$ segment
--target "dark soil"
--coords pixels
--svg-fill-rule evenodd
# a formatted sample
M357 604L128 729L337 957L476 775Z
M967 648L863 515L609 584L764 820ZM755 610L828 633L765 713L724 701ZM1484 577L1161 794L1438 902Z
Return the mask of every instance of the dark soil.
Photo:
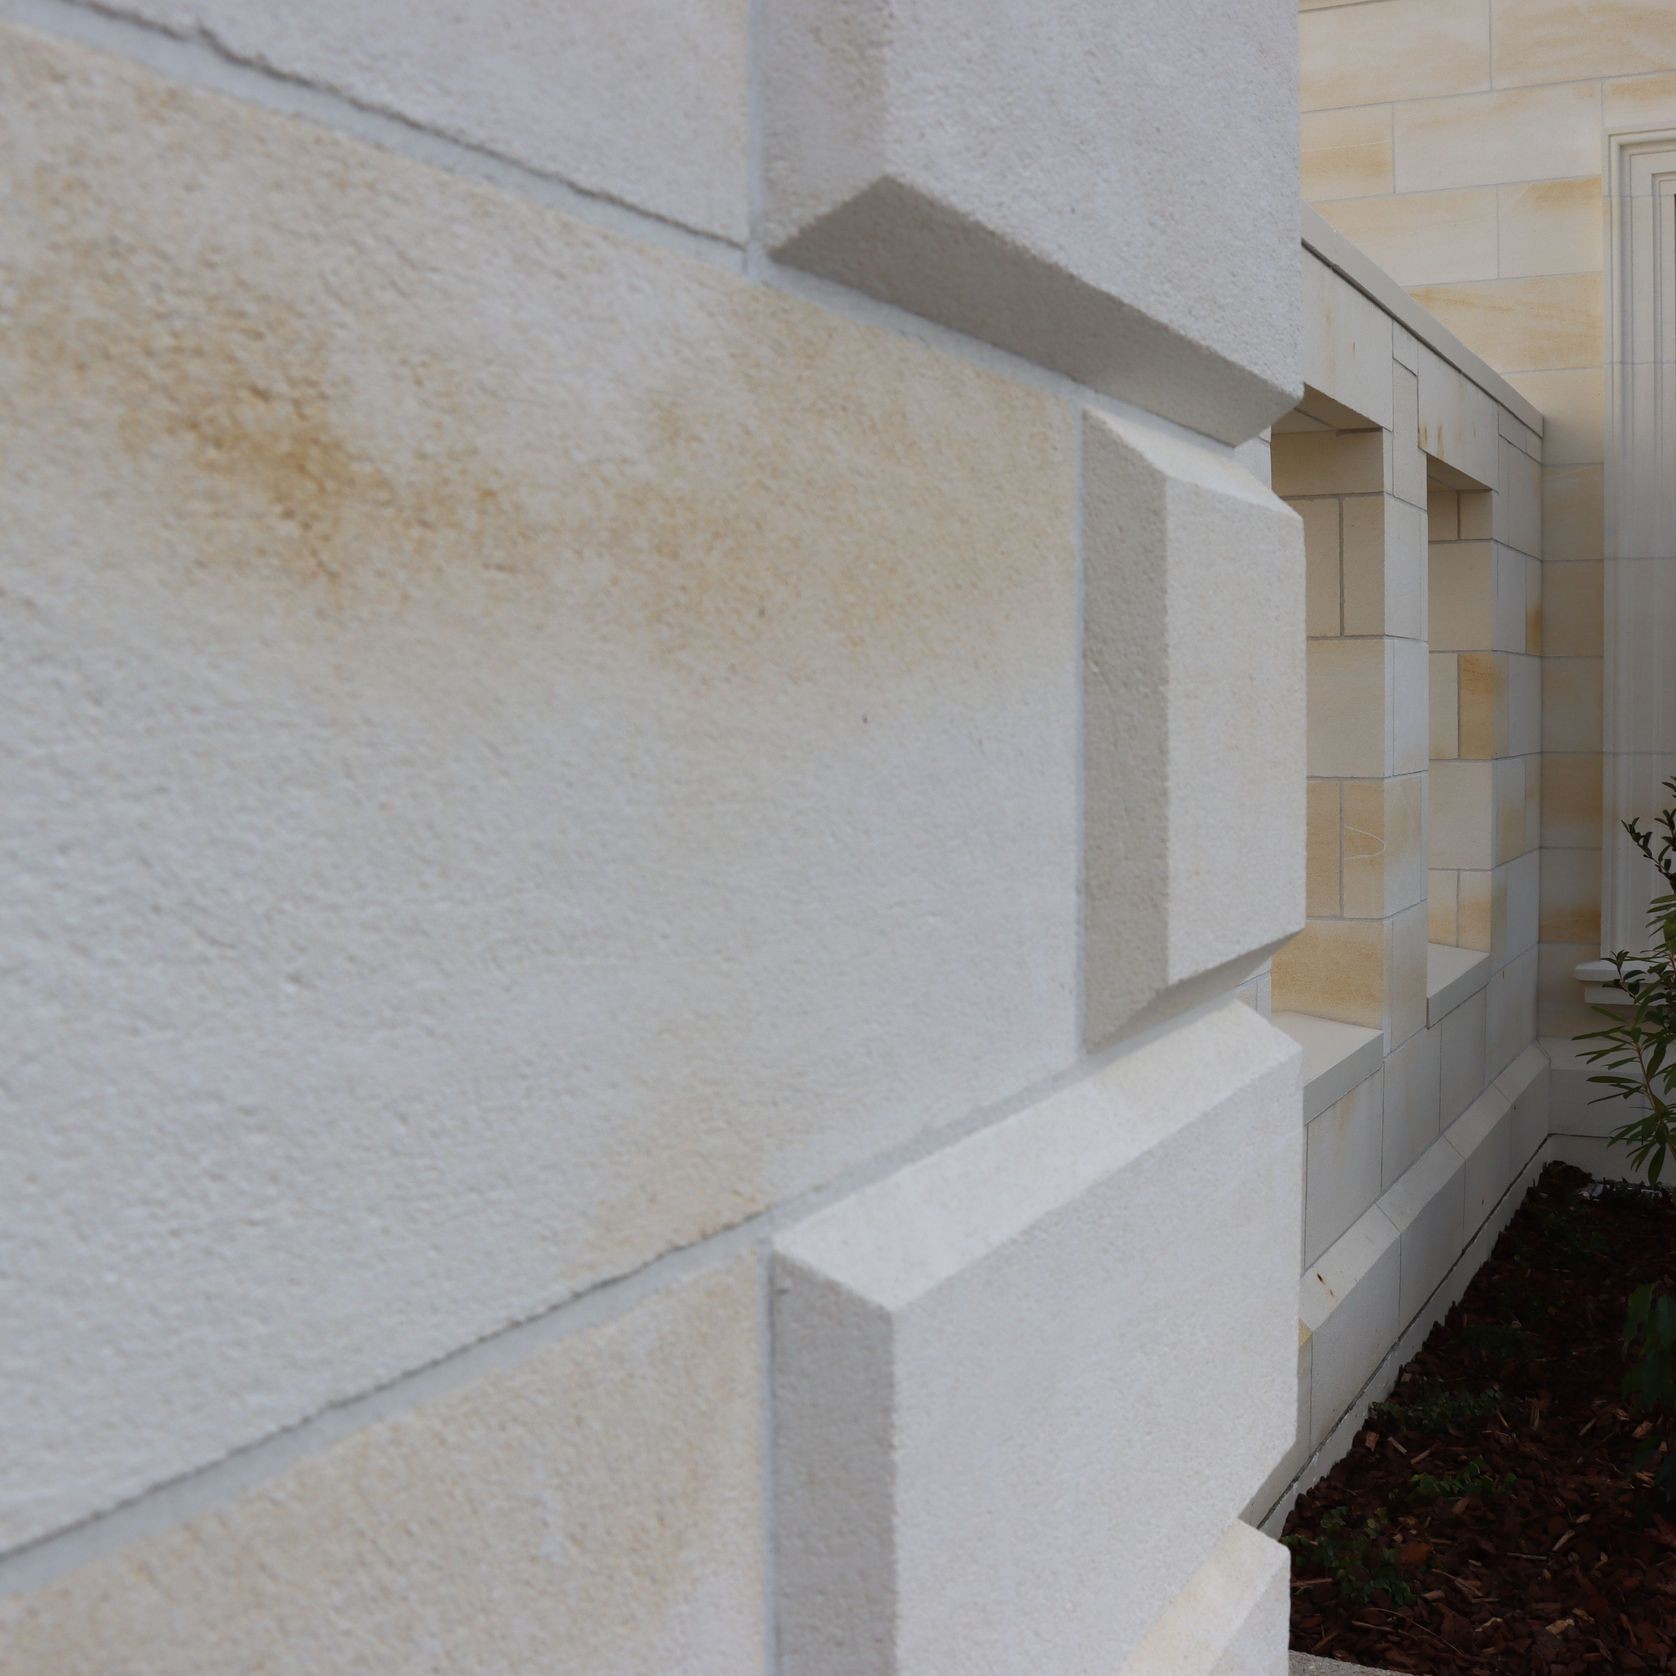
M1622 1336L1629 1292L1646 1281L1676 1286L1676 1210L1669 1198L1629 1188L1592 1188L1583 1172L1556 1163L1545 1170L1465 1294L1402 1373L1388 1403L1373 1409L1348 1457L1300 1500L1285 1529L1293 1554L1292 1647L1331 1658L1441 1676L1472 1673L1676 1672L1676 1514L1661 1514L1650 1485L1660 1460L1640 1458L1667 1432L1624 1400Z

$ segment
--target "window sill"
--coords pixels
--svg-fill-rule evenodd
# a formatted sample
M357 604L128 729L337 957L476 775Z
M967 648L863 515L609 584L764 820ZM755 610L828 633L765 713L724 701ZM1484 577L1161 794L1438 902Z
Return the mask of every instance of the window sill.
M1382 1066L1384 1055L1382 1031L1300 1013L1274 1012L1271 1023L1301 1045L1304 1056L1303 1074L1304 1118L1305 1123L1332 1105Z
M1473 994L1487 986L1490 974L1490 955L1486 952L1428 943L1427 964L1427 1025L1433 1026Z

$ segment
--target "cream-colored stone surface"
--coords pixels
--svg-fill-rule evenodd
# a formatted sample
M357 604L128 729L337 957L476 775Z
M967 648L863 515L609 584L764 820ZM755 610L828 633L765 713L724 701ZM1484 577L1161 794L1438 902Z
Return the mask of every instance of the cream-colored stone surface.
M1494 188L1478 188L1320 203L1320 214L1403 285L1493 278L1498 275L1498 261Z
M1495 406L1489 397L1423 344L1418 349L1418 421L1420 445L1426 453L1436 457L1487 490L1496 482L1498 431ZM1471 535L1465 523L1471 495L1460 502L1461 535Z
M1460 285L1415 287L1412 292L1417 302L1437 316L1470 347L1502 372L1585 367L1601 364L1605 347L1602 276L1597 273L1492 280Z
M1393 405L1391 490L1398 498L1425 513L1429 499L1428 464L1419 442L1419 407L1418 378L1415 370L1398 364L1393 369Z
M1545 642L1548 655L1562 657L1600 657L1603 647L1603 596L1604 564L1590 563L1550 563L1545 570Z
M1341 781L1313 779L1307 783L1306 878L1306 911L1312 916L1336 916L1341 910Z
M1549 849L1542 855L1540 936L1546 942L1597 943L1600 933L1601 851L1597 848L1581 849Z
M1429 645L1436 650L1466 651L1490 648L1493 643L1495 623L1495 559L1491 542L1459 542L1430 545L1428 555Z
M1306 12L1299 17L1302 106L1307 111L1434 95L1460 94L1489 87L1489 19L1485 0L1384 0L1379 4Z
M1384 917L1424 899L1426 852L1424 837L1426 776L1408 775L1383 781L1346 781L1342 787L1343 863L1343 913L1348 917Z
M1302 194L1310 202L1389 193L1394 189L1392 119L1390 106L1370 106L1306 113L1301 117Z
M1541 466L1536 460L1505 440L1499 444L1499 491L1495 503L1495 538L1519 554L1533 557L1541 554ZM1498 645L1507 650L1524 651L1523 603L1525 566L1498 547L1498 611L1505 591L1501 567L1506 561L1514 581L1509 585L1518 598L1518 616L1498 638Z
M1370 429L1361 431L1276 433L1271 447L1273 492L1283 497L1380 493L1386 486L1386 439L1382 430Z
M1426 519L1421 509L1387 495L1348 497L1342 503L1343 626L1345 635L1385 635L1421 640L1426 636Z
M1493 80L1500 87L1667 70L1676 62L1676 13L1665 0L1595 0L1491 0Z
M1605 373L1602 367L1580 367L1551 371L1528 371L1509 374L1509 381L1543 413L1545 419L1543 469L1596 463L1604 459Z
M1315 640L1308 642L1308 772L1318 776L1379 778L1391 771L1391 710L1394 703L1390 640L1364 638Z
M1304 920L1304 860L1297 841L1304 817L1304 557L1297 517L1241 468L1230 452L1165 435L1153 427L1090 414L1084 432L1084 988L1086 1040L1096 1044L1231 977L1230 963L1255 963ZM1230 868L1225 820L1229 807L1240 809L1240 864Z
M1388 921L1312 919L1303 931L1275 953L1272 971L1273 1004L1277 1011L1296 1011L1377 1029L1384 1027L1387 966Z
M1544 658L1542 675L1543 745L1544 752L1583 753L1599 750L1602 737L1602 663L1600 657L1549 657Z
M1487 869L1463 869L1458 872L1458 942L1461 947L1487 951L1491 950L1494 934L1494 894L1492 873Z
M1337 636L1342 630L1341 584L1341 503L1335 498L1297 500L1292 506L1302 520L1306 562L1306 632L1310 637Z
M1603 556L1604 506L1604 469L1602 465L1554 466L1544 464L1542 484L1543 556L1547 560L1600 560Z
M464 7L441 0L294 0L279 6L256 0L114 0L105 10L135 14L183 35L204 35L231 57L272 67L287 77L337 90L356 102L461 140L549 175L685 225L742 242L748 230L749 7L746 0L567 0L557 7L532 0L476 0Z
M1579 83L1453 98L1417 97L1424 90L1414 86L1405 102L1394 105L1394 162L1396 191L1404 193L1586 175L1601 168L1599 83Z
M1603 84L1603 127L1609 132L1640 130L1676 126L1676 73L1663 73L1609 81Z
M107 56L10 30L1 37L0 427L9 484L4 630L14 679L4 721L0 941L19 950L0 1015L10 1072L3 1197L33 1207L0 1281L0 1532L20 1541L137 1492L1052 1074L1076 1056L1078 616L1072 415L1056 399L727 274L315 127L174 86ZM1271 765L1295 850L1302 762ZM1298 596L1250 578L1276 625L1302 620ZM1240 541L1214 562L1250 567Z
M1498 272L1503 277L1597 271L1604 266L1607 218L1599 171L1580 178L1504 185L1497 191ZM1545 426L1543 437L1545 445L1553 439L1551 427ZM1533 402L1548 420L1551 414L1533 396Z
M1480 652L1460 652L1458 674L1459 756L1465 758L1489 758L1504 754L1508 747L1508 700L1507 659L1503 653Z
M1495 861L1498 866L1523 854L1525 850L1525 779L1523 758L1502 758L1493 763L1493 783L1495 838Z
M1602 757L1597 753L1581 754L1549 754L1543 760L1542 841L1545 846L1571 847L1599 847L1602 834Z
M1429 778L1429 853L1431 866L1486 870L1493 866L1494 764L1483 761L1433 762Z
M1392 324L1390 316L1307 250L1303 253L1303 311L1309 326L1304 338L1304 380L1308 391L1321 393L1349 413L1337 416L1340 425L1356 420L1388 429L1392 422Z
M1457 653L1430 653L1429 664L1430 679L1429 698L1430 758L1434 760L1452 760L1460 755L1459 662Z
M35 1592L0 1601L0 1667L11 1676L378 1676L433 1670L516 1676L547 1668L604 1676L738 1676L763 1669L759 1285L749 1257L660 1293L614 1321L570 1336L394 1418L379 1420L187 1525L142 1539Z
M1456 870L1431 870L1428 874L1428 939L1431 943L1452 946L1457 945L1459 933L1458 900L1459 878Z

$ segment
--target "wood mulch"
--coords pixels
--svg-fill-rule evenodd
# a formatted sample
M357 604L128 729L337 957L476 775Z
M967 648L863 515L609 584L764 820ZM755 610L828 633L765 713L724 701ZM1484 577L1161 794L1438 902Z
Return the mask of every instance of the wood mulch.
M1653 1508L1649 1486L1656 1461L1637 1466L1646 1438L1664 1435L1624 1401L1622 1335L1629 1292L1644 1281L1676 1286L1676 1208L1668 1198L1620 1188L1592 1188L1583 1172L1557 1163L1546 1168L1467 1291L1403 1371L1387 1405L1374 1408L1346 1459L1300 1500L1285 1529L1293 1553L1292 1647L1338 1660L1443 1676L1489 1673L1676 1672L1676 1524Z

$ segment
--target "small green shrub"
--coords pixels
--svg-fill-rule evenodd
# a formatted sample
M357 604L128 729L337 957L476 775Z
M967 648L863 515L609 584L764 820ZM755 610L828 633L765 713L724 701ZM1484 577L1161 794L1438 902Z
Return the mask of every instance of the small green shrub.
M1301 1563L1329 1575L1342 1599L1358 1604L1368 1604L1381 1592L1395 1605L1409 1605L1414 1599L1414 1590L1398 1563L1398 1549L1385 1543L1386 1521L1382 1515L1371 1516L1359 1526L1347 1527L1347 1510L1340 1506L1323 1515L1315 1534L1297 1533L1283 1539Z
M1473 1495L1486 1499L1510 1492L1517 1483L1517 1476L1510 1472L1499 1476L1492 1474L1483 1456L1477 1456L1465 1463L1458 1473L1439 1475L1415 1472L1409 1481L1408 1494L1416 1501L1427 1502Z
M1495 1386L1482 1391L1456 1391L1434 1386L1422 1386L1405 1398L1388 1400L1372 1405L1368 1415L1369 1423L1395 1429L1425 1433L1447 1432L1482 1420L1497 1412L1505 1399Z

